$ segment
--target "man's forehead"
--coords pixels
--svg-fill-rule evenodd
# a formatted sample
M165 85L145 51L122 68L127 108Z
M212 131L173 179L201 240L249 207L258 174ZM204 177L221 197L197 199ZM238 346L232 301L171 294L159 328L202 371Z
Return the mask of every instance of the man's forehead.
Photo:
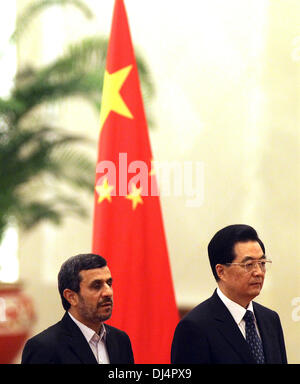
M100 268L96 268L85 270L81 270L80 273L82 280L91 280L96 278L99 279L106 279L111 278L111 273L108 267L109 266L105 266Z
M264 253L260 245L257 241L247 241L245 242L237 242L234 247L234 251L236 258L242 258L247 256L255 258L260 258L264 256Z

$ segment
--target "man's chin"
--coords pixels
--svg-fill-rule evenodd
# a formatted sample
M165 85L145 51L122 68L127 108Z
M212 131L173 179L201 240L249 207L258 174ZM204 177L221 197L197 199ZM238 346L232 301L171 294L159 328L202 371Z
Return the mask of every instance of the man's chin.
M262 284L255 284L251 285L251 290L250 288L251 296L253 296L253 298L259 295L261 291L262 287Z
M106 313L101 313L99 316L99 320L102 322L106 321L110 319L112 314L112 311L110 311Z

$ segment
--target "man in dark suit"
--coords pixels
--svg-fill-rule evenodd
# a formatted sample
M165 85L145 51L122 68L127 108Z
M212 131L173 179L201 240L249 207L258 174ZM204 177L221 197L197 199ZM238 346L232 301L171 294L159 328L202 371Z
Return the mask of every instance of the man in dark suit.
M261 364L265 363L282 364L287 363L283 332L278 314L270 309L252 301L260 292L262 288L266 271L271 262L266 258L264 245L253 228L246 225L232 225L219 230L208 244L208 251L211 268L218 285L213 295L189 312L177 325L172 343L171 358L172 363L232 364Z
M111 317L113 304L112 277L105 259L98 255L92 254L81 254L69 258L62 266L58 275L58 286L63 306L66 311L61 321L43 331L26 342L22 356L22 364L134 364L134 359L130 339L126 333L114 327L103 323Z

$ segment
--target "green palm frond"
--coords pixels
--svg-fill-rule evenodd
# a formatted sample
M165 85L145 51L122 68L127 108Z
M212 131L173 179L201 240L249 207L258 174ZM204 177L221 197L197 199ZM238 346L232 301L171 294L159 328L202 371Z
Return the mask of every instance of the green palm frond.
M63 181L68 180L69 185L74 187L77 190L87 190L89 193L94 191L95 166L95 161L91 161L86 155L78 151L74 151L74 149L70 148L69 143L61 147L56 149L53 153L51 157L51 164L53 168L53 173L56 179ZM66 165L62 168L60 165L62 164Z
M13 119L18 122L21 117L25 117L35 107L44 103L72 96L81 96L87 99L96 107L97 111L100 109L107 47L108 42L106 38L98 37L89 37L84 39L79 43L70 45L62 57L59 58L52 63L41 69L28 68L18 73L16 80L16 85L11 94L11 101L15 103ZM153 97L154 87L149 75L149 71L141 57L138 53L137 58L137 63L141 80L143 93L145 98ZM5 103L2 108L4 111Z
M30 3L20 15L17 20L16 25L17 27L12 35L11 40L15 42L24 32L24 31L33 19L48 8L54 6L64 6L71 5L75 7L80 11L81 11L83 15L89 19L90 19L94 16L91 11L84 1L78 0L39 0Z
M86 173L94 169L93 164L86 156L77 151L74 153L69 149L72 144L85 142L88 140L80 136L63 133L56 129L48 127L39 127L39 129L33 129L11 130L5 133L0 134L0 164L3 164L0 169L0 182L1 189L10 190L27 183L45 173L50 173L56 177L63 177L73 183L73 178L82 171ZM91 181L84 185L90 190ZM77 180L84 180L85 178L81 177ZM69 170L73 167L73 173Z
M24 202L23 200L19 200L19 204L16 205L16 208L13 213L19 224L23 230L28 230L33 228L42 222L47 220L57 225L62 223L63 219L67 216L74 216L78 215L82 217L86 217L86 210L81 207L73 198L68 198L65 196L60 196L56 195L55 198L38 201L37 200Z
M75 135L65 133L56 128L44 126L36 126L32 128L17 128L0 130L0 218L14 216L21 227L29 228L29 224L38 221L43 217L56 223L66 212L66 208L74 213L83 214L85 211L83 207L74 197L79 190L93 191L94 169L94 163L84 154L77 150L71 149L74 144L86 142L85 138ZM35 181L47 176L53 178L55 183L69 184L75 191L72 199L54 192L55 188L51 186L49 190L53 197L50 202L44 203L37 198L32 202L33 196L39 195L36 190L32 191L30 187ZM40 217L37 212L39 206L41 208ZM63 204L69 205L62 209ZM46 183L39 183L45 187ZM0 220L0 233L1 231L1 218ZM28 219L32 213L32 219ZM46 204L48 208L42 207Z

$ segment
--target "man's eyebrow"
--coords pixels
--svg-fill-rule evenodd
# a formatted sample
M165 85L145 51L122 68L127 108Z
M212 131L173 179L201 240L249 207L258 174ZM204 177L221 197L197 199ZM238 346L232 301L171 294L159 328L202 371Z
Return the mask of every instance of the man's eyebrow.
M246 262L250 260L259 260L266 259L266 257L267 256L263 255L258 259L251 256L246 256L243 258L241 262Z
M112 282L113 280L111 276L110 278L106 279L98 279L92 280L90 284L92 285L93 284L108 282Z

